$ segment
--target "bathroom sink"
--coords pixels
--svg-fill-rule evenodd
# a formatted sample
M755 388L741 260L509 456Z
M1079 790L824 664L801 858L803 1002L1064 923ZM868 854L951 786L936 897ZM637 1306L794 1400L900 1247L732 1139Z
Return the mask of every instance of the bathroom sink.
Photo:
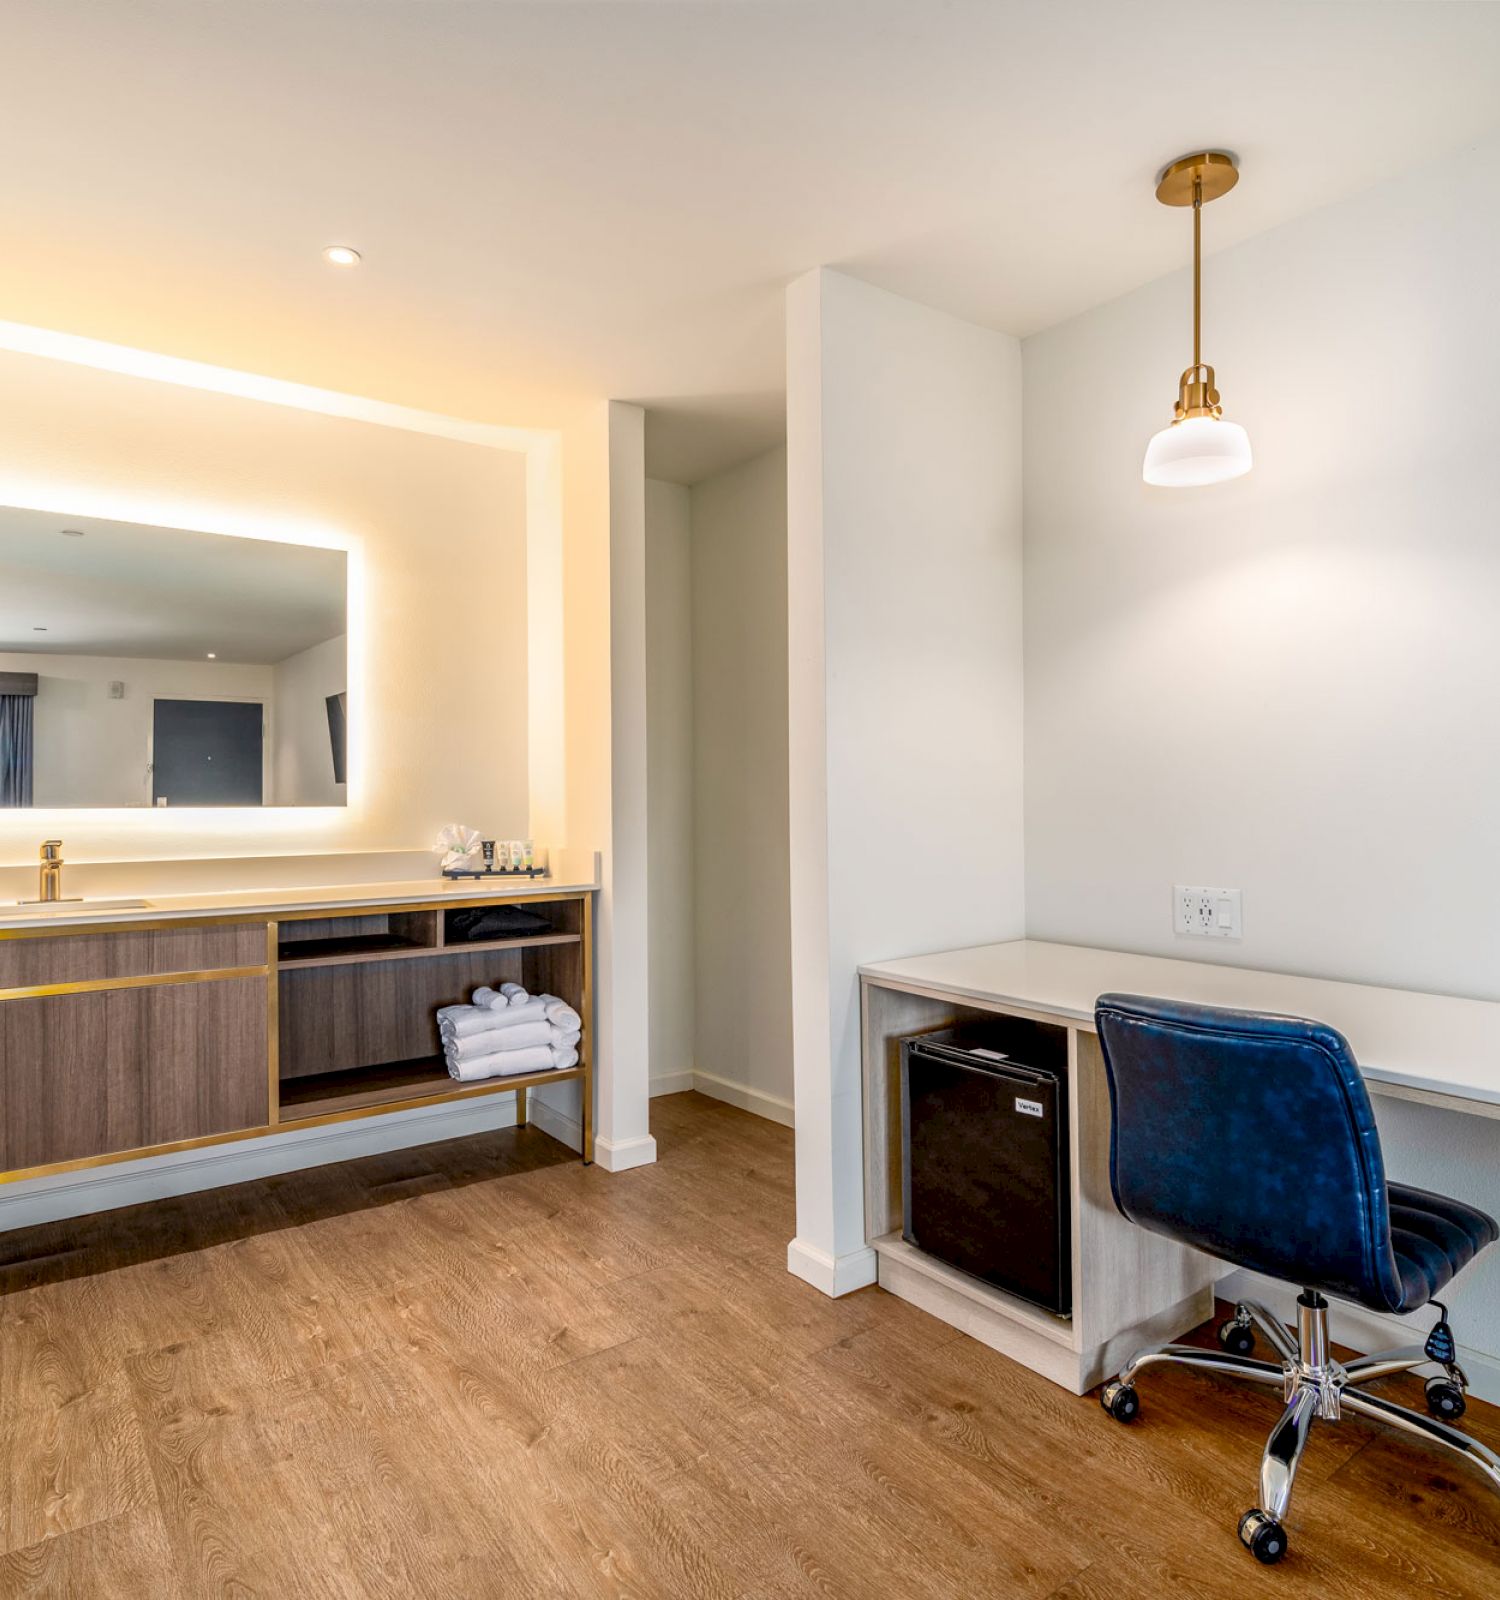
M72 913L77 914L104 911L150 908L150 901L137 898L98 899L85 899L40 903L13 903L3 908L0 915L46 915Z

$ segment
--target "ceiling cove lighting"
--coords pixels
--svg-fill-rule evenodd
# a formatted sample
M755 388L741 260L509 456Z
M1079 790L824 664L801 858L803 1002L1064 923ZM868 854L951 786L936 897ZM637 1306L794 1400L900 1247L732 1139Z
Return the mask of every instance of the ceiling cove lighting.
M1201 361L1201 214L1203 205L1229 192L1239 180L1233 157L1216 151L1185 156L1168 166L1159 178L1155 196L1164 205L1193 207L1193 364L1182 373L1173 421L1150 439L1142 469L1146 484L1165 487L1194 487L1212 485L1241 476L1252 468L1252 454L1245 427L1223 420L1214 369Z
M346 245L330 245L324 249L322 253L325 260L331 264L342 267L351 267L359 265L362 258L358 251Z

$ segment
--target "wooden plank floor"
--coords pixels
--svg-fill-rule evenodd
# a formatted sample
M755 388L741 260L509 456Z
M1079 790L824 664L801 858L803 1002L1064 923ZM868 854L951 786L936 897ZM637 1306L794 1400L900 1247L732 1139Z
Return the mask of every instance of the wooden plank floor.
M876 1289L831 1302L785 1273L785 1246L794 1229L790 1132L693 1094L653 1103L660 1164L615 1176L587 1168L534 1128L438 1145L0 1237L0 1595L65 1597L444 1597L929 1600L991 1596L1115 1600L1271 1595L1360 1600L1500 1594L1500 1498L1435 1455L1352 1421L1314 1435L1294 1504L1291 1554L1279 1569L1259 1569L1234 1539L1276 1403L1271 1396L1179 1371L1148 1375L1141 1421L1122 1429L1089 1398L1075 1398ZM1473 1430L1500 1445L1496 1411L1473 1407Z

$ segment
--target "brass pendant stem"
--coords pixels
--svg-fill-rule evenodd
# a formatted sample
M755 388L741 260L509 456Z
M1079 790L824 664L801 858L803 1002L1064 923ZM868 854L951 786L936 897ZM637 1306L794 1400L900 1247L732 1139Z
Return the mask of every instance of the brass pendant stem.
M1203 199L1201 176L1195 175L1193 187L1193 364L1195 368L1201 365L1201 220Z
M1168 206L1193 208L1193 364L1181 376L1173 420L1203 417L1219 418L1222 412L1213 369L1202 362L1201 339L1202 311L1201 278L1201 219L1203 206L1234 188L1239 176L1233 158L1224 152L1207 152L1183 157L1166 168L1159 177L1156 198Z

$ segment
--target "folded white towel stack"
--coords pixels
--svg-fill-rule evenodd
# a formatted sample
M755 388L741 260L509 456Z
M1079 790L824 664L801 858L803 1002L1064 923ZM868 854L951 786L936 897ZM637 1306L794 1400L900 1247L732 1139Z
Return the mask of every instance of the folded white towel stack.
M492 1078L531 1074L554 1070L561 1070L577 1065L578 1050L555 1045L537 1045L525 1049L502 1051L475 1059L449 1064L450 1075L460 1081L474 1081Z
M449 1074L457 1080L470 1081L569 1068L577 1064L582 1022L576 1010L554 995L531 996L520 984L504 984L498 991L487 986L474 991L471 1002L438 1009L439 1030Z

